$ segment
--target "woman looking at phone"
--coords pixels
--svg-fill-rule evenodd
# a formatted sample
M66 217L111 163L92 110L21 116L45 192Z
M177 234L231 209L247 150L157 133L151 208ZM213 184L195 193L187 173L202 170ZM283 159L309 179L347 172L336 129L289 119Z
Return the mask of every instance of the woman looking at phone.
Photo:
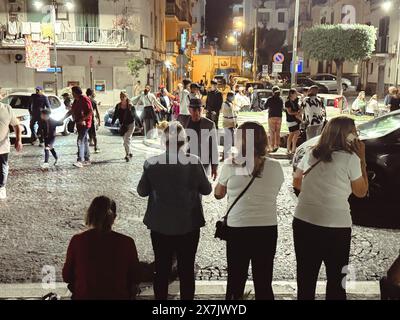
M294 242L297 264L298 300L315 300L315 291L321 263L325 264L327 277L326 300L346 300L345 284L343 280L348 272L352 222L348 200L349 196L353 193L356 197L362 198L366 196L368 191L368 180L365 157L365 144L359 140L357 130L353 119L346 117L338 117L331 120L324 129L317 145L306 153L300 163L294 175L294 186L300 193L293 223Z

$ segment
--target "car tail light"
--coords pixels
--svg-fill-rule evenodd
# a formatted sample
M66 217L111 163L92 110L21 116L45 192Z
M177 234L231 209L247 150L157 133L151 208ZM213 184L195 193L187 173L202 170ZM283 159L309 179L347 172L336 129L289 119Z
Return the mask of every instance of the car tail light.
M339 98L336 98L334 101L334 108L339 108Z

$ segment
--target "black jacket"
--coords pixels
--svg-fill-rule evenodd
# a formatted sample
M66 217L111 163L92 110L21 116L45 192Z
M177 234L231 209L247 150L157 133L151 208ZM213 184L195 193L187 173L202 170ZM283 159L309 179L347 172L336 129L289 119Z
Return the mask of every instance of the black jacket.
M62 121L57 121L53 119L50 118L47 122L41 119L39 122L38 134L44 139L48 139L50 140L55 138L56 134L56 127L61 126L65 123Z
M29 108L30 113L33 117L38 118L40 117L41 110L46 109L50 109L50 103L48 97L44 95L40 94L32 94L31 97L31 101L30 110Z
M118 103L115 108L114 115L113 114L112 124L114 124L118 118L120 126L123 125L127 126L135 122L138 123L138 120L140 124L140 120L137 115L135 107L132 105L130 105L129 104L130 112L126 113L126 110L129 110L129 109L125 109L125 110L121 109L120 105L122 104Z
M219 113L222 107L223 101L223 97L222 93L218 90L214 90L216 91L209 91L207 94L206 106L206 110L211 112L212 111Z

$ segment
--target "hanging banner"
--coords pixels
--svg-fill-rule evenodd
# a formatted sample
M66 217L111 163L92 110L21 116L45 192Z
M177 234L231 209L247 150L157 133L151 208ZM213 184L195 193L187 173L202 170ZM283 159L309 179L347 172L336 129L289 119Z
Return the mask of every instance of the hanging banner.
M50 59L50 49L48 44L40 42L33 42L30 36L26 36L25 41L26 66L28 68L39 69L48 68L51 66Z

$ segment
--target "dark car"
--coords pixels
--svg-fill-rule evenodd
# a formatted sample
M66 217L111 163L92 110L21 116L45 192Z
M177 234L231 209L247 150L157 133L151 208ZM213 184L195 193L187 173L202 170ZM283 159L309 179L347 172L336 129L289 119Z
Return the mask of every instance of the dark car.
M328 87L311 79L307 77L298 77L297 81L297 85L296 89L301 93L305 93L310 87L314 85L318 86L319 92L320 93L327 94L330 92L329 91Z
M367 168L369 179L369 193L367 197L363 199L359 199L353 196L349 199L354 223L371 226L400 227L400 201L398 200L400 187L400 110L389 113L383 116L357 126L360 132L360 139L365 143ZM293 160L293 166L295 170L307 149L314 146L318 142L319 136L302 144L297 150Z
M109 129L112 134L119 134L120 126L119 120L117 119L114 124L112 124L112 120L114 115L115 108L111 108L105 113L104 122L105 128ZM136 108L135 106L136 112L136 113L139 119L137 119L135 129L135 134L142 134L143 132L142 117L143 111L143 107L141 106L137 106ZM138 123L139 121L140 119L140 123Z

